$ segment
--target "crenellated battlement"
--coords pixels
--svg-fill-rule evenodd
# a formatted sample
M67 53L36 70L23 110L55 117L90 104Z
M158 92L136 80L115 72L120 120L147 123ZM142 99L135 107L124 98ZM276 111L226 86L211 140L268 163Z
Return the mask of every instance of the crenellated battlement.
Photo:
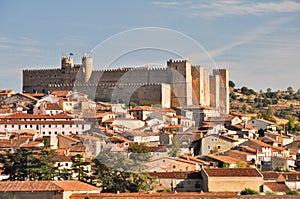
M167 61L167 64L172 64L170 63L177 64L175 63L179 64L189 62L188 60L173 60L171 59Z
M121 67L117 68L107 69L93 70L93 72L118 72L122 71L120 72L136 71L165 71L168 69L165 67L152 67L154 68L150 67Z
M89 88L93 87L110 88L115 87L122 88L131 86L135 87L148 86L158 86L164 84L162 83L112 83L106 82L108 83L89 84L91 83L83 83L65 84L48 84L49 88L58 88L62 87L64 88L81 87L89 87Z
M61 71L61 69L57 68L55 69L24 69L23 72L46 72L57 71Z

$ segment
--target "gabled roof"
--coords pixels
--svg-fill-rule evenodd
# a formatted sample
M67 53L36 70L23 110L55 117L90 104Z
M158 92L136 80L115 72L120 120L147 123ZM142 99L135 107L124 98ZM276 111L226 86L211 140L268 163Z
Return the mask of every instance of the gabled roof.
M0 184L0 192L37 192L58 191L86 191L99 190L100 193L100 189L98 188L83 182L72 180L67 180L65 181L1 181Z
M70 94L71 91L67 90L56 90L58 91L53 91L50 93L58 97L65 97Z
M276 182L264 182L264 185L268 187L272 192L285 192L291 189L284 183Z
M203 171L210 177L262 177L261 173L255 168L203 168Z
M255 120L271 125L276 125L276 124L270 121L262 119L252 119ZM252 121L252 120L251 119L251 121Z
M233 164L240 162L246 164L247 164L246 162L235 158L230 156L222 155L223 156L219 155L221 156L217 155L208 155L206 156L212 159L214 159L221 162L228 163L235 163Z
M59 105L58 103L47 103L45 108L47 109L45 110L62 110Z
M134 107L128 110L131 111L150 111L153 109L151 107L147 106L138 106Z
M55 156L51 159L57 162L72 162L71 158L67 156L63 155L57 155Z
M20 95L30 99L34 101L38 101L38 99L28 94L22 93L17 93L12 96L16 95Z
M15 113L14 113L7 116L5 116L5 118L10 119L71 119L74 118L66 114L47 115L37 114L30 114L19 112Z
M27 142L29 140L25 138L26 139L13 139L9 140L5 139L0 139L0 148L8 148L17 147L21 147L22 145L23 144Z

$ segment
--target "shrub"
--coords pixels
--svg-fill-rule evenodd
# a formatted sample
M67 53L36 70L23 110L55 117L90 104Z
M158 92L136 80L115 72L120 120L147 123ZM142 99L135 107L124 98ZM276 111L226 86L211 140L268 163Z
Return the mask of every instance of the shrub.
M245 189L241 191L241 195L254 195L259 194L259 192L255 190L253 190L249 188L245 188Z
M289 190L285 192L287 193L285 194L290 195L299 195L299 192L296 190Z

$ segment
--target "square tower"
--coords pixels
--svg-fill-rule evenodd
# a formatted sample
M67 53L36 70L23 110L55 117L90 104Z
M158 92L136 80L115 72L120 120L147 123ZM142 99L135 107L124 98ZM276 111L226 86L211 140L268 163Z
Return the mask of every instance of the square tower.
M181 60L177 61L170 60L168 61L167 62L167 66L169 71L169 75L171 87L171 107L180 107L192 105L192 97L193 93L192 88L192 79L191 68L191 64L189 61L185 60Z

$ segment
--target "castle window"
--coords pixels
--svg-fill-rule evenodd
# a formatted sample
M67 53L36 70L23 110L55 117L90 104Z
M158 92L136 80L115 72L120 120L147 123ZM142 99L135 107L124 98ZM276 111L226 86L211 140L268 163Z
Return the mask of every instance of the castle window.
M179 67L175 66L175 70L178 70L178 68Z

